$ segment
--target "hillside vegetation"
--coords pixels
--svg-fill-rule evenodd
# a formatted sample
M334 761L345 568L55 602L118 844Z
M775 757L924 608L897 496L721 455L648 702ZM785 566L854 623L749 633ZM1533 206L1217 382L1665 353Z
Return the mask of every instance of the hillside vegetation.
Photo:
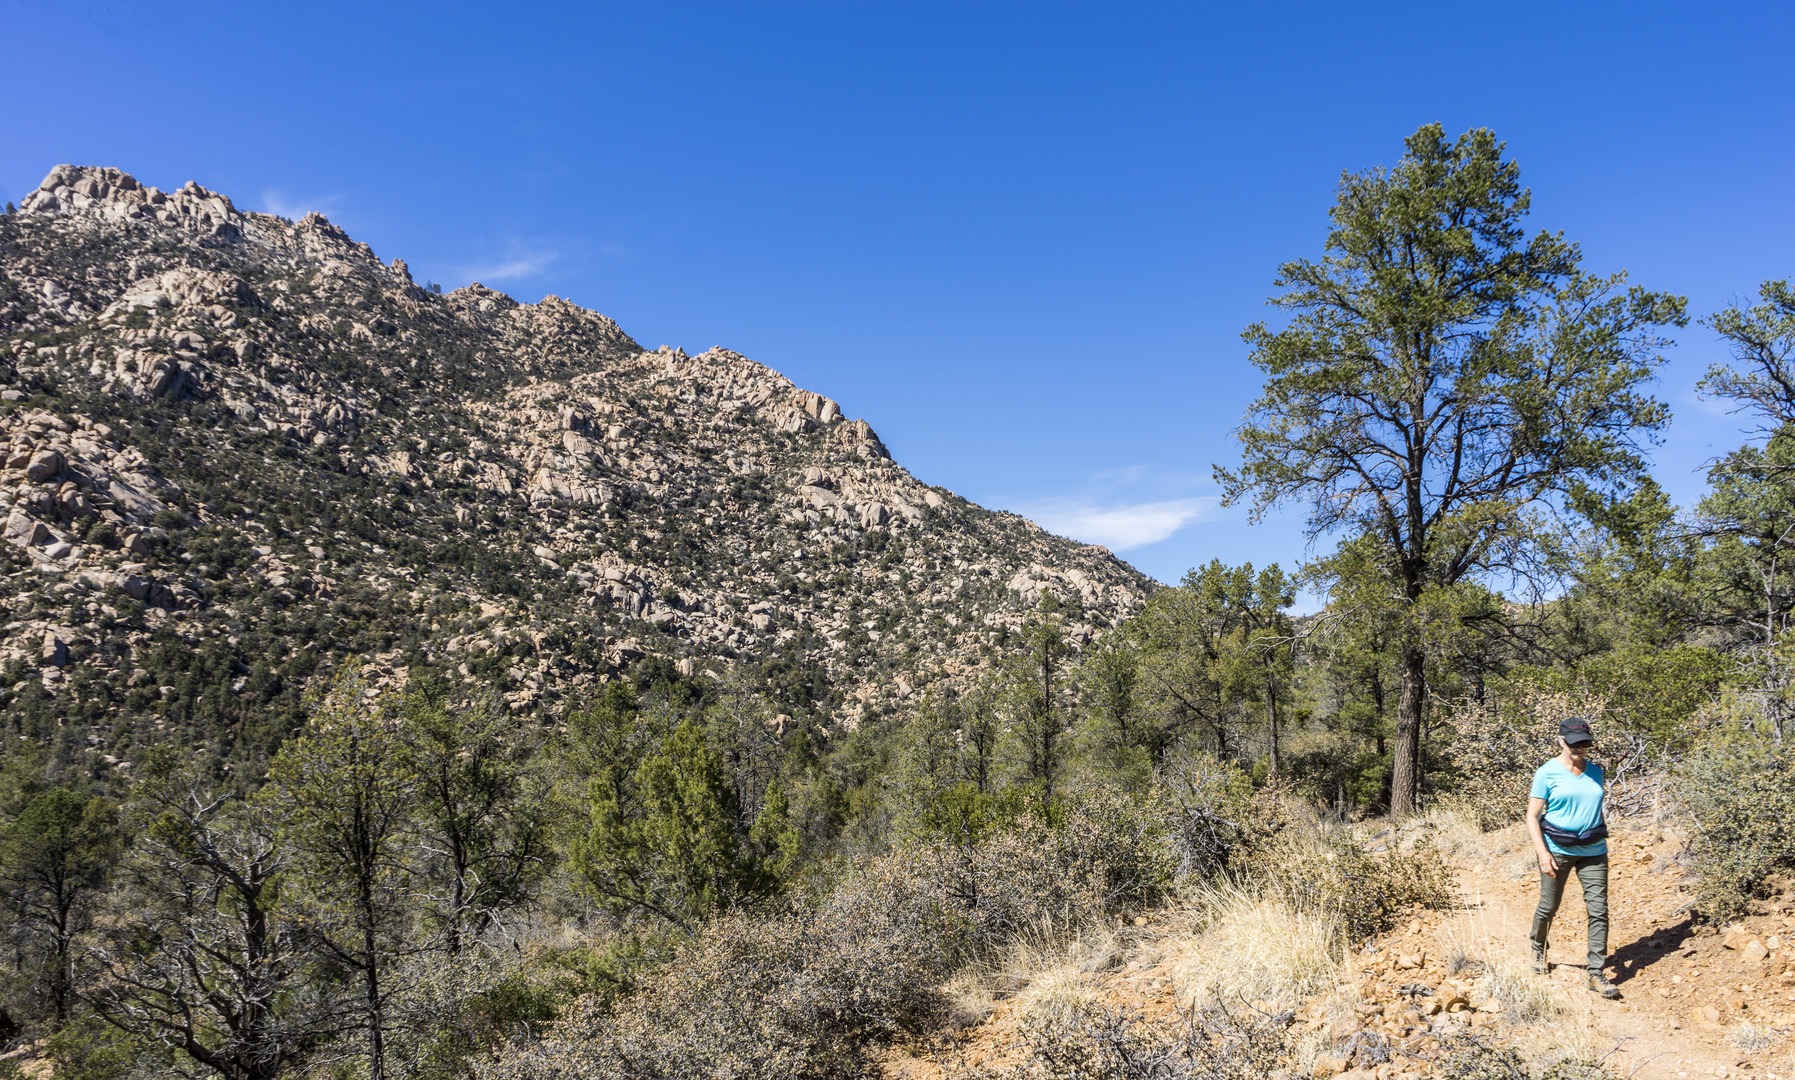
M1617 841L1649 888L1617 871L1616 910L1654 898L1650 936L1616 934L1622 983L1675 956L1782 962L1773 926L1795 858L1790 616L1795 607L1795 300L1784 282L1704 320L1733 351L1701 389L1754 419L1696 507L1673 507L1647 471L1646 449L1669 415L1651 388L1667 329L1688 323L1683 300L1585 270L1574 243L1523 231L1529 197L1492 134L1412 135L1397 166L1343 179L1322 258L1281 268L1285 326L1247 331L1266 392L1248 407L1240 463L1217 470L1231 500L1305 511L1318 556L1302 567L1207 564L1160 588L1113 558L910 478L864 422L733 352L645 351L606 318L551 298L529 306L477 286L440 295L314 215L298 223L246 212L196 185L163 194L113 170L61 167L0 222L0 426L5 432L0 852L2 1073L75 1078L1046 1077L1597 1077L1604 1047L1520 1042L1566 1010L1500 941L1463 938L1486 894L1519 911L1528 857L1512 840L1531 776L1567 715L1594 723ZM1719 985L1750 1022L1729 1038L1775 1072L1787 1015ZM1688 992L1661 967L1635 985L1670 1000ZM1326 592L1319 614L1290 614L1303 586ZM1740 919L1727 947L1682 944Z
M556 717L610 674L646 657L733 676L760 690L776 712L844 727L888 713L935 684L959 686L1049 587L1074 606L1085 638L1137 608L1150 583L1101 549L1081 547L917 481L892 460L869 425L735 352L645 351L607 318L552 297L528 306L477 285L440 296L315 214L297 223L246 212L197 185L162 194L115 170L60 167L0 225L0 338L5 344L4 594L11 623L1 658L11 715L60 718L78 747L91 736L115 752L157 724L247 761L263 760L297 722L307 679L352 654L395 670L424 665L519 716Z

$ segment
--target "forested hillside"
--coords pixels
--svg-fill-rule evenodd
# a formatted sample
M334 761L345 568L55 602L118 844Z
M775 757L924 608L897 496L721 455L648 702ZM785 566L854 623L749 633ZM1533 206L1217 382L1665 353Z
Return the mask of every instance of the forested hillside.
M162 194L115 170L59 167L0 224L0 335L6 343L4 595L11 618L2 664L8 713L32 733L123 753L161 728L247 763L261 763L299 721L306 682L350 655L392 670L431 668L469 697L494 693L516 717L554 720L611 674L649 658L752 686L775 713L840 728L910 703L930 685L959 686L1048 589L1068 602L1083 639L1137 608L1149 582L1105 552L1053 538L1017 516L988 512L909 476L865 422L734 352L645 351L607 318L552 297L530 306L478 286L441 296L316 215L296 223L236 210L227 198L195 187Z
M1461 905L1446 840L1512 827L1565 716L1593 722L1615 828L1651 822L1650 872L1689 874L1684 927L1756 913L1795 869L1795 762L1783 746L1795 699L1795 293L1782 281L1721 312L1634 285L1558 234L1528 233L1529 191L1493 134L1416 131L1396 165L1343 178L1321 253L1276 271L1280 323L1249 327L1247 357L1266 377L1217 476L1231 501L1306 513L1315 556L1302 567L1207 564L1159 589L1113 558L917 482L864 423L736 353L643 349L606 318L553 299L526 306L476 286L442 296L324 222L246 214L202 188L162 194L112 170L60 168L0 222L0 424L8 435L0 878L6 904L1 1070L61 1077L1079 1077L1602 1076L1586 1047L1525 1056L1502 1039L1548 1007L1493 956L1385 958L1356 1001L1352 958L1423 909ZM1713 463L1699 503L1675 507L1651 477L1650 447L1670 416L1655 377L1670 333L1694 320L1727 348L1699 389L1742 416L1738 446ZM1127 964L1160 980L1169 1013L1119 1011L1079 981ZM1015 1019L1009 1056L970 1056L960 1044L1000 1009ZM1190 931L1174 962L1142 943L1173 922ZM1301 587L1326 595L1319 613L1291 614Z

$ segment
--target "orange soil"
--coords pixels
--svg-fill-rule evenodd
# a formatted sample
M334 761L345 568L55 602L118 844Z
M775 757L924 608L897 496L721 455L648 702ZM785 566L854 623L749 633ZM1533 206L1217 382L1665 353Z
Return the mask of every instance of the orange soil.
M1557 1016L1532 1024L1511 1023L1494 1005L1480 1008L1475 973L1452 974L1455 957L1476 956L1527 971L1527 934L1537 897L1537 870L1524 833L1518 825L1463 845L1455 857L1462 902L1457 910L1425 912L1346 959L1339 981L1357 1001L1353 1019L1341 1024L1338 1010L1313 999L1297 1012L1297 1023L1340 1047L1358 1024L1387 1031L1397 1052L1391 1062L1358 1076L1426 1076L1429 1049L1426 1021L1395 1015L1410 999L1398 999L1396 987L1423 984L1448 1001L1456 984L1467 988L1470 1009L1454 1016L1486 1039L1511 1043L1537 1061L1568 1050L1600 1057L1611 1075L1633 1078L1734 1077L1795 1078L1795 1045L1783 1041L1795 1027L1795 902L1768 903L1742 922L1720 930L1693 925L1687 879L1676 859L1681 842L1653 824L1621 822L1610 845L1610 976L1623 992L1618 1001L1604 1001L1582 988L1585 939L1580 889L1570 884L1555 924L1551 958L1558 966L1547 976L1563 1006ZM888 1080L949 1080L985 1069L1000 1070L1026 1062L1029 1052L1011 1000L999 1000L983 1023L921 1044L889 1049L880 1063ZM1141 930L1134 961L1085 977L1085 988L1104 1005L1160 1015L1178 1009L1168 960L1154 961L1152 926Z

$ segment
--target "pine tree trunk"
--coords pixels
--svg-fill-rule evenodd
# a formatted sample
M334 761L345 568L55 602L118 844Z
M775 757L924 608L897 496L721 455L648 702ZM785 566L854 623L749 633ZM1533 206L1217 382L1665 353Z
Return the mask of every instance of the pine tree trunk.
M365 993L367 998L368 1022L369 1080L385 1080L384 1043L384 1011L378 979L378 969L371 952L364 973Z
M1280 721L1277 696L1275 690L1268 695L1269 711L1270 745L1268 778L1274 782L1279 778L1281 768L1280 751Z
M1420 739L1425 688L1424 654L1418 646L1410 645L1403 648L1401 688L1393 750L1390 809L1392 817L1407 817L1418 810L1420 783Z

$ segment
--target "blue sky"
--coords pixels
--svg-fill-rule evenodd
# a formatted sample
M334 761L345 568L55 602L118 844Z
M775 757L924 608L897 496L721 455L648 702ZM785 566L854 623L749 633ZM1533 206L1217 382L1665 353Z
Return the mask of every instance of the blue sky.
M1161 581L1209 560L1298 563L1308 552L1294 516L1249 527L1241 510L1220 508L1210 466L1237 460L1229 434L1260 386L1238 333L1261 317L1280 262L1319 255L1339 174L1393 162L1420 123L1495 129L1535 194L1532 223L1580 242L1587 268L1684 294L1702 315L1795 271L1795 96L1788 85L1795 10L1784 4L1260 4L913 2L520 5L0 3L9 59L1 68L0 195L17 201L60 161L118 166L163 189L194 179L250 209L323 212L380 253L449 288L477 279L529 302L551 292L608 314L645 345L730 346L870 420L899 461L924 480L1112 548ZM1701 463L1741 442L1737 419L1693 398L1694 379L1724 353L1710 331L1692 325L1672 352L1658 391L1676 413L1655 472L1679 502L1699 497Z

